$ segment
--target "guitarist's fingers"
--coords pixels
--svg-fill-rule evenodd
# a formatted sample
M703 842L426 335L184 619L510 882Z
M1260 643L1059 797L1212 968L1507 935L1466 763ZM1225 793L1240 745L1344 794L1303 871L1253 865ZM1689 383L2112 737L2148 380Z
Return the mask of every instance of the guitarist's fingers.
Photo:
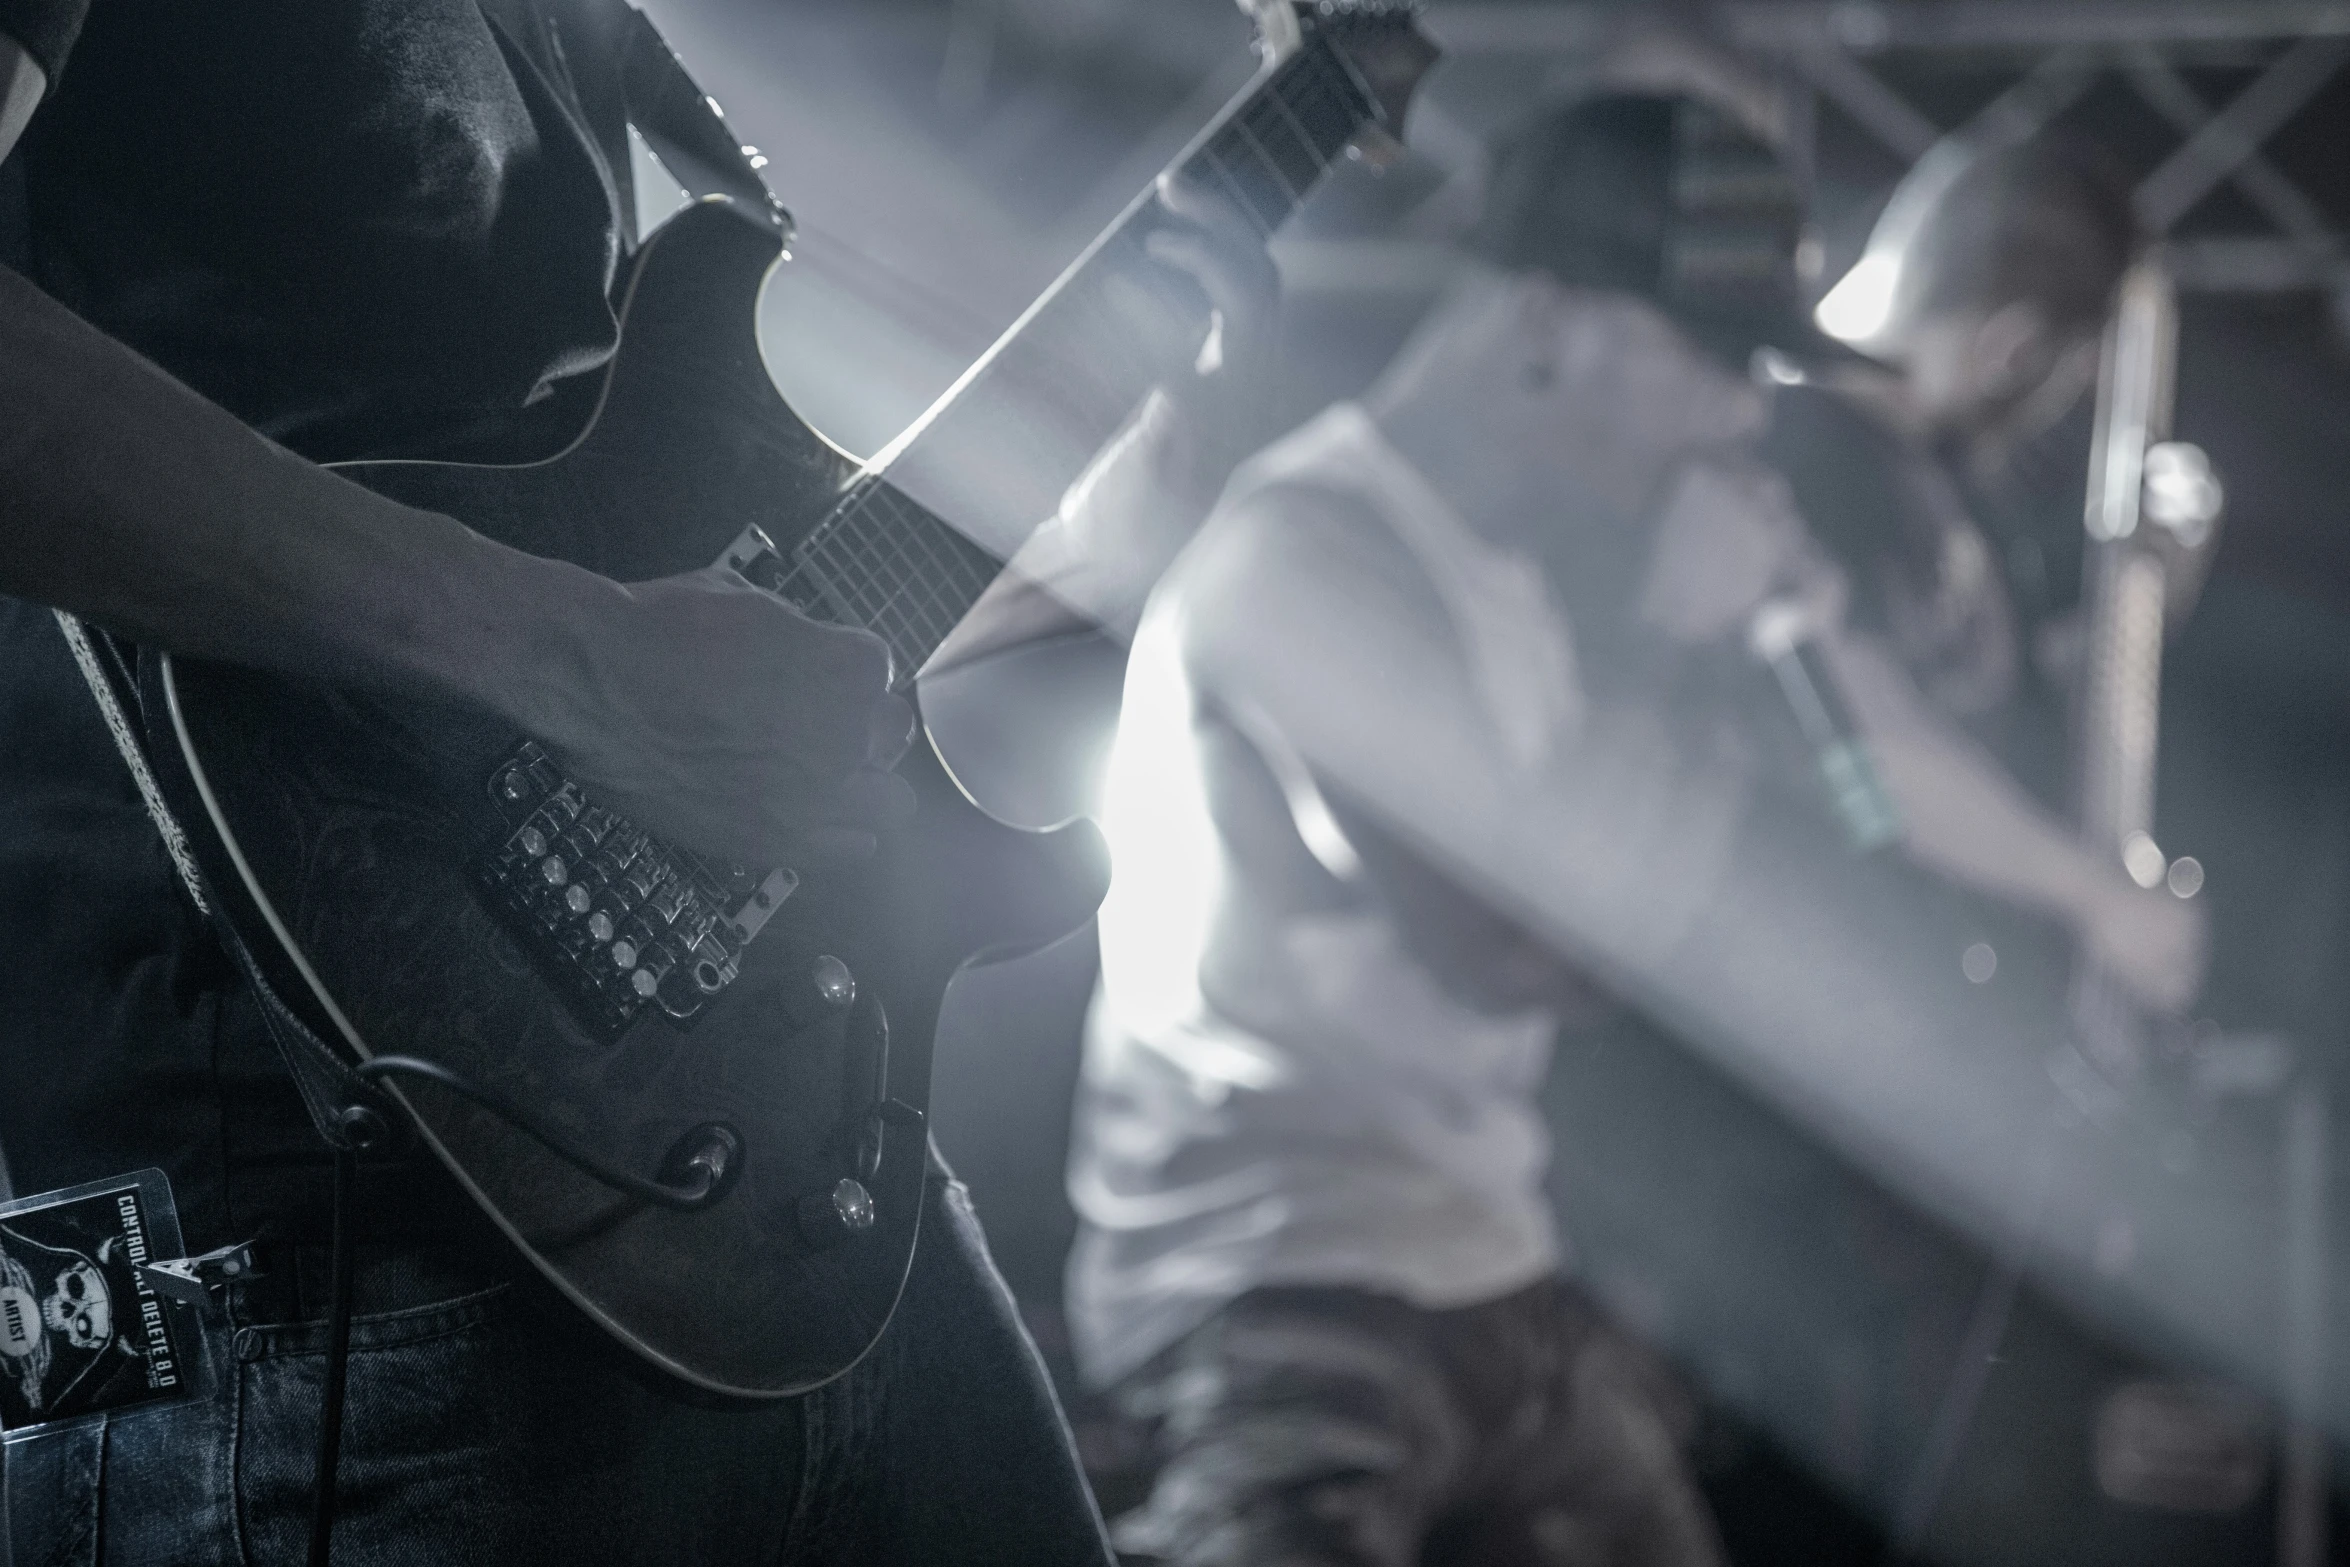
M905 754L915 736L915 713L910 701L893 693L875 703L870 714L867 760L873 767L884 770L894 767Z
M860 861L872 857L878 846L878 836L871 831L851 828L823 827L811 829L794 836L791 859L800 862L836 863Z
M781 828L788 862L831 862L859 860L873 855L878 844L878 832L904 820L915 811L915 795L906 781L887 771L867 769L854 773L832 792L821 812L805 813Z
M874 826L887 827L911 818L917 805L913 789L906 780L887 770L864 768L851 773L837 791L833 810L826 813L824 825Z
M1228 197L1195 181L1162 176L1158 194L1165 221L1145 238L1145 252L1160 265L1191 280L1211 305L1219 327L1198 367L1203 375L1223 381L1216 373L1238 357L1253 367L1269 349L1279 296L1279 277L1259 229Z
M1257 307L1248 287L1215 238L1194 229L1169 227L1154 231L1144 240L1146 253L1154 260L1194 282L1229 329L1237 322L1251 319Z
M1176 217L1202 229L1229 247L1263 250L1264 233L1231 195L1209 183L1170 170L1157 177L1157 196L1162 205Z
M1249 318L1267 313L1279 292L1279 275L1267 248L1264 233L1236 203L1221 192L1193 180L1162 176L1159 187L1161 204L1176 221L1161 232L1189 232L1204 236L1212 246L1204 266L1191 269L1221 309Z

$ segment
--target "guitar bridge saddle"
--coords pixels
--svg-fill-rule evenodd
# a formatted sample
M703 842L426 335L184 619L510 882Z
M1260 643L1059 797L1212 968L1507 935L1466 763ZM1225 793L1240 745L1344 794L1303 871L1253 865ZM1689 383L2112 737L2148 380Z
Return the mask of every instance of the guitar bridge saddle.
M614 1041L651 1007L679 1026L693 1022L739 975L742 952L799 884L797 873L785 867L759 874L737 866L717 866L654 837L619 814L593 803L535 742L523 742L493 769L486 788L504 829L473 858L472 876L489 909L516 937L583 1026L605 1043Z

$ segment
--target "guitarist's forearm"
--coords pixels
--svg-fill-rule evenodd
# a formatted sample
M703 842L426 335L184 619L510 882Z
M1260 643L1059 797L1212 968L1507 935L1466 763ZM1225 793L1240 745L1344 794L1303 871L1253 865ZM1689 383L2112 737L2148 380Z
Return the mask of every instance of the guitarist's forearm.
M585 572L502 548L451 520L390 502L284 451L66 311L13 272L0 275L0 592L64 608L140 641L176 652L399 690L464 699L518 714L548 662L561 662L560 633L605 584Z

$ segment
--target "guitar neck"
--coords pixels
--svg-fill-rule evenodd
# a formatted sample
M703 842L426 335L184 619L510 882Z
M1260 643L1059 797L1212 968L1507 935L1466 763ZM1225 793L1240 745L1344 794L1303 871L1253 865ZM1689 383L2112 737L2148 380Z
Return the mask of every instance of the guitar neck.
M1370 98L1356 75L1325 38L1316 34L1280 64L1223 115L1177 166L1185 176L1224 190L1267 236L1281 227L1376 114Z
M1153 220L1147 189L976 364L852 486L835 511L772 567L763 565L758 544L742 543L727 558L747 571L756 563L775 588L812 613L864 626L890 642L902 679L918 670L966 613L1025 535L1054 510L1061 492L1149 389L1179 364L1138 320L1136 290L1150 287L1141 243ZM1370 96L1328 39L1311 34L1221 113L1175 164L1185 176L1224 193L1266 236L1281 226L1376 115Z

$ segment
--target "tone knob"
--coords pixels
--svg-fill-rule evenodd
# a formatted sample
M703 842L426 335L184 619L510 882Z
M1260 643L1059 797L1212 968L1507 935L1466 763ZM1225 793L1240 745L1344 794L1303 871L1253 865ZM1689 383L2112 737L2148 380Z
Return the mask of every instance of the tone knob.
M811 979L819 996L830 1006L845 1007L853 1003L857 995L856 979L843 961L831 955L820 955L811 967Z
M799 1202L798 1224L804 1238L813 1248L825 1248L870 1230L876 1221L876 1208L868 1190L855 1179L842 1177L829 1190L804 1196Z

